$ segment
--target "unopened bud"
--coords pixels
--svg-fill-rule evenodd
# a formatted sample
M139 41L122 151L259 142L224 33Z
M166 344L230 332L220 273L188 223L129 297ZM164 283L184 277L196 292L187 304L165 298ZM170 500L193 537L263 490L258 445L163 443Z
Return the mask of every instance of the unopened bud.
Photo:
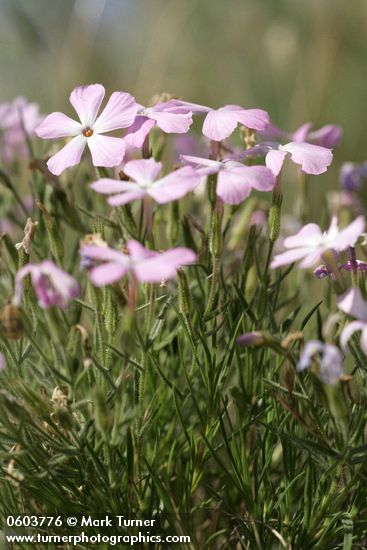
M254 331L256 332L252 332L246 333L238 337L236 341L238 345L243 346L259 346L263 345L266 341L265 335L261 332Z
M185 316L190 316L192 306L191 297L189 286L186 275L182 269L177 270L178 280L178 297L179 311Z
M37 200L36 205L41 211L43 215L50 244L51 252L56 259L60 262L64 255L64 249L63 242L60 235L56 220L48 211L41 202Z
M220 208L216 207L213 212L212 219L210 238L209 245L212 256L219 258L221 254L222 250L223 242L222 231L222 227L223 207L221 206Z
M282 201L282 194L279 189L275 188L273 192L272 203L269 214L269 219L268 223L269 231L269 238L271 242L275 242L279 236L280 230L281 209Z

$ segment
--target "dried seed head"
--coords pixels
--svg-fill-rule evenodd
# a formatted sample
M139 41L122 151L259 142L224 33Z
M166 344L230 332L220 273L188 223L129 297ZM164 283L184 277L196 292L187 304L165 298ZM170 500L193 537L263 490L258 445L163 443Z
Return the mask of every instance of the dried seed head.
M102 239L101 233L93 233L89 234L86 234L80 242L81 245L94 245L103 247L107 247L108 246L106 242L103 238Z
M21 309L17 305L13 304L6 304L3 308L0 313L0 323L3 334L9 339L14 340L21 338L23 334L23 325L22 320Z

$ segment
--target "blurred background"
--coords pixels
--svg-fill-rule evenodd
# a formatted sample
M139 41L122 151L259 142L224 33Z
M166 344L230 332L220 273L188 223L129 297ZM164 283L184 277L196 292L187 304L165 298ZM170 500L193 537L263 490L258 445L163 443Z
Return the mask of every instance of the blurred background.
M228 103L237 103L249 107L260 107L268 110L274 122L290 132L306 121L313 121L316 127L331 122L340 124L344 130L343 145L337 150L335 166L324 178L328 188L336 186L337 170L342 160L363 161L367 156L364 138L366 122L367 81L366 74L367 46L367 0L221 0L0 0L0 67L1 73L0 102L21 94L40 103L42 112L58 110L72 113L68 100L69 93L76 85L101 81L109 92L118 89L131 92L139 102L146 103L157 92L168 91L191 101L218 106Z

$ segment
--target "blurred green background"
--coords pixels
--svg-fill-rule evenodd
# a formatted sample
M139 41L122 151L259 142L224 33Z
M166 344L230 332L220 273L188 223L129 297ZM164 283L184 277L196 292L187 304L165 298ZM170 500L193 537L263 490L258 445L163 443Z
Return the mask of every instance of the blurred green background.
M331 122L341 124L345 133L342 147L336 152L336 165L326 178L334 188L338 164L343 160L361 161L367 157L364 140L367 92L366 64L367 58L367 0L4 0L0 0L0 63L1 77L0 100L6 100L20 94L39 102L43 112L68 109L68 95L73 87L82 83L103 82L109 92L118 88L133 93L140 102L147 102L156 92L169 91L190 100L215 106L235 102L247 106L258 106L268 110L274 122L288 130L293 130L306 121L314 121L316 126Z

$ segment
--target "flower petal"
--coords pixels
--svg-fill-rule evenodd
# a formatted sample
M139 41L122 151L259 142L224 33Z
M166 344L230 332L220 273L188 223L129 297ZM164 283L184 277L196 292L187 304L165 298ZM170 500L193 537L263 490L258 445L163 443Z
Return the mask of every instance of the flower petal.
M77 87L70 93L70 101L78 115L82 124L86 128L91 128L95 121L100 107L105 94L105 88L100 84L93 84L84 86Z
M317 224L313 223L309 223L302 227L299 232L285 239L284 240L283 244L285 248L304 247L311 246L322 237L322 233L320 228Z
M230 136L236 128L238 124L238 116L236 112L219 109L209 112L205 118L202 130L203 134L211 140L220 141Z
M268 127L269 123L269 116L267 112L261 109L240 109L239 111L235 111L238 113L238 120L240 123L248 128L260 131L264 130Z
M169 250L152 259L143 260L134 266L133 270L138 280L142 282L147 282L156 283L176 277L175 276L178 268L182 266L191 264L196 261L196 255L192 250L180 247L178 248Z
M366 328L366 323L365 323L361 321L355 321L348 323L343 330L340 337L340 344L343 350L347 351L348 346L348 342L352 335L357 331L364 331Z
M156 161L152 158L146 159L133 160L126 163L123 169L124 173L135 181L140 184L146 185L151 183L155 181L159 174L162 169L162 163Z
M291 250L287 250L286 252L276 255L271 263L270 267L274 269L279 267L293 263L303 258L307 255L307 251L303 248L296 248Z
M111 196L107 200L109 205L114 207L124 205L135 200L139 200L145 198L146 192L142 190L137 190L135 191L128 191Z
M62 137L75 136L82 133L82 126L79 122L75 121L66 115L60 112L54 112L46 117L35 129L35 133L41 138L46 139L58 138Z
M131 239L126 243L126 247L129 253L131 258L133 261L145 259L152 258L159 256L160 258L160 253L156 251L145 248L138 240Z
M325 172L332 161L333 157L332 153L329 149L308 143L303 143L291 142L281 147L281 149L290 153L293 161L297 164L301 165L303 171L309 174L317 175Z
M127 130L123 139L124 139L127 148L141 148L144 142L146 137L149 133L151 129L155 126L156 122L148 117L137 115L133 123Z
M119 262L111 262L93 268L89 270L89 276L94 286L100 287L108 285L116 282L123 278L129 269L129 265L124 265Z
M111 248L107 246L103 246L91 245L82 244L80 248L80 255L89 259L99 261L120 262L125 265L128 261L128 256L117 250Z
M94 133L90 138L86 138L88 147L89 147L92 157L93 166L111 167L118 166L123 160L125 153L125 144L123 139L115 137L105 136Z
M362 216L358 216L353 222L344 229L338 232L336 237L333 246L336 250L340 251L344 250L350 246L353 246L356 242L365 229L365 218Z
M274 150L270 150L266 155L265 162L266 162L266 166L272 171L275 176L278 176L281 170L287 153L283 151L275 149Z
M111 194L118 193L126 191L133 191L139 189L136 183L112 179L110 178L102 178L97 181L92 183L90 186L93 190L101 194Z
M98 117L93 126L93 130L98 133L103 133L112 131L118 129L128 127L132 125L139 108L138 104L135 101L134 97L127 93L121 92L114 92L111 96L106 106L99 117Z
M161 204L180 199L199 185L202 177L192 168L187 166L173 172L161 179L156 181L148 191L148 194L157 202Z
M351 289L338 298L337 303L338 306L343 312L360 320L367 322L367 303L363 298L361 292L359 288L356 287Z
M191 112L182 112L184 113L162 111L160 112L153 112L149 113L149 117L154 120L155 120L159 128L163 131L167 133L175 133L179 134L187 132L192 124L193 121Z
M75 165L79 163L81 159L86 143L87 138L81 135L75 137L57 153L48 159L47 165L51 173L58 176L67 168Z
M332 148L340 144L342 137L342 129L340 126L333 124L328 124L315 131L309 133L308 137L308 141L327 148Z

